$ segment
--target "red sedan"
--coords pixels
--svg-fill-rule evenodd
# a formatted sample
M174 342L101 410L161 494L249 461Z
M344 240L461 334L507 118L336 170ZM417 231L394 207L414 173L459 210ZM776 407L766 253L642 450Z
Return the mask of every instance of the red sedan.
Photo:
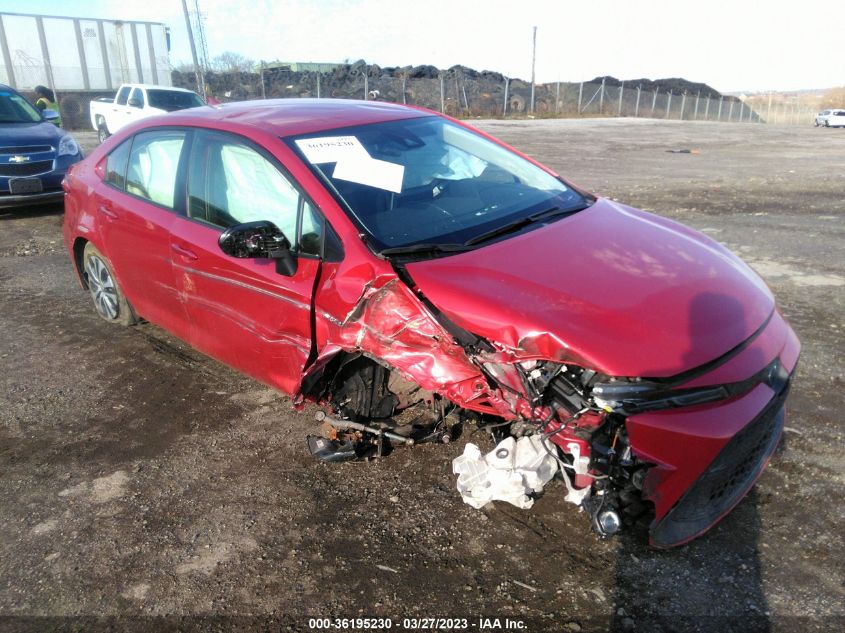
M103 320L128 325L142 318L161 326L203 352L295 397L331 407L323 437L308 440L313 454L327 461L362 458L400 444L449 439L462 424L478 424L498 439L532 437L552 454L571 496L587 510L597 533L606 537L628 524L646 522L654 546L676 546L701 534L731 510L750 489L777 446L784 422L784 402L801 347L763 281L745 264L715 241L672 221L584 192L524 155L467 125L428 111L383 103L303 99L230 104L148 119L114 135L71 171L66 180L64 235L75 268Z

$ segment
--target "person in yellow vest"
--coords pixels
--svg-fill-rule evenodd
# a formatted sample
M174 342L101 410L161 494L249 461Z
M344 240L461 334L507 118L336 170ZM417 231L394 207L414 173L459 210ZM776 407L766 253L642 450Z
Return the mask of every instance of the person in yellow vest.
M42 85L37 85L34 90L38 98L35 102L35 106L40 112L48 109L55 111L58 115L59 109L55 101L55 96L52 90ZM56 126L61 127L61 118L60 116L53 120L53 122Z

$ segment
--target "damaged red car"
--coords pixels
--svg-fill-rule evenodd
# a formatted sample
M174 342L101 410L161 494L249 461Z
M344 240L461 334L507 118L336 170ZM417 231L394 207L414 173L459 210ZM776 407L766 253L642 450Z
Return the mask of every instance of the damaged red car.
M296 398L325 404L324 435L308 439L312 454L327 461L362 458L423 441L448 441L463 424L489 429L496 439L529 438L553 456L571 498L582 505L599 535L608 536L631 524L646 523L653 546L677 546L703 533L731 510L750 489L776 448L784 423L784 403L801 347L761 278L717 242L672 221L584 192L518 151L462 123L425 110L382 103L303 99L227 104L144 120L111 137L67 175L63 234L76 272L103 320L128 325L142 318L166 329L199 350Z

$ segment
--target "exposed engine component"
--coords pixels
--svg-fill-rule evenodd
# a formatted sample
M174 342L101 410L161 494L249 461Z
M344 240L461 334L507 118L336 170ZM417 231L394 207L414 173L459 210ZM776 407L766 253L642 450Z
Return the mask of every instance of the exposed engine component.
M558 461L548 440L539 435L522 437L517 440L512 437L505 438L490 452L483 456L476 444L468 443L463 454L452 461L453 473L458 475L458 489L466 503L478 509L494 500L502 500L524 509L530 508L534 502L534 498L555 475L558 471Z
M462 424L456 407L445 402L442 397L424 389L378 363L364 356L352 356L339 369L332 380L329 400L337 416L333 417L320 410L315 417L322 425L322 436L308 436L310 454L319 460L332 462L383 457L392 451L394 444L411 446L416 443L438 441L446 443L452 440L453 429Z

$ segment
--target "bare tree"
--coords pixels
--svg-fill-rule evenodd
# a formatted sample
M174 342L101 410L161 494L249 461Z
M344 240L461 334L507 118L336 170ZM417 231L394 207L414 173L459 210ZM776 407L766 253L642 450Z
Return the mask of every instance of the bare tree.
M255 65L255 61L240 54L232 51L226 51L212 58L210 65L212 70L219 72L250 72Z

